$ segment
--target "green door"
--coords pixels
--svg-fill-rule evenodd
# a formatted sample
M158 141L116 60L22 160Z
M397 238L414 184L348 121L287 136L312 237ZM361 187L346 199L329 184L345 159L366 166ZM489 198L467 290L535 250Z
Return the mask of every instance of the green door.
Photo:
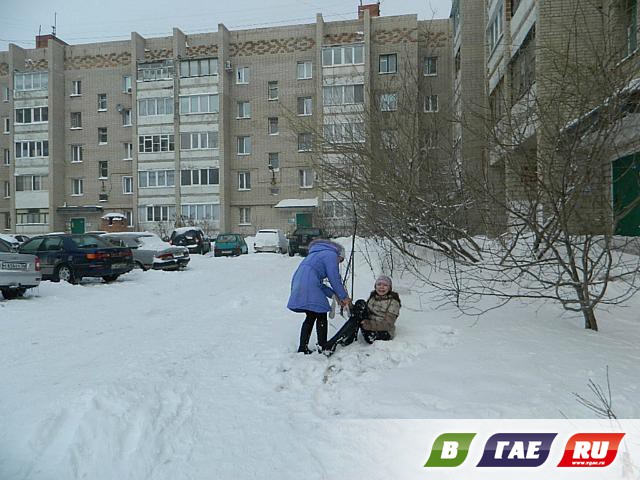
M640 236L640 153L621 158L613 162L612 174L613 176L613 206L615 215L624 214L616 226L616 234L624 236ZM636 205L625 213L634 203Z
M84 234L85 232L85 219L83 218L71 218L71 233L74 234Z
M299 227L311 227L312 225L312 215L309 213L296 213L296 226Z

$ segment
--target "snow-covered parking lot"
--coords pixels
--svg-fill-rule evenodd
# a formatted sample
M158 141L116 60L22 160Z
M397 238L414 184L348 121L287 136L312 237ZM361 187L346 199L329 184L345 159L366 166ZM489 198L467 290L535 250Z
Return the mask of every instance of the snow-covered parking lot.
M498 418L591 418L595 414L577 402L573 392L589 397L588 380L605 385L608 365L616 415L627 418L640 418L640 393L637 382L640 357L640 299L609 312L600 312L600 333L583 331L581 316L569 316L556 305L514 303L479 318L462 317L454 310L436 309L428 294L407 276L393 278L403 303L395 340L368 346L361 341L331 356L295 354L302 316L285 310L290 279L301 258L274 254L250 254L235 258L217 258L195 255L184 272L135 271L110 284L85 279L81 285L45 282L24 299L0 302L0 479L150 479L341 478L355 458L344 448L352 432L339 428L343 419ZM358 254L354 298L368 296L376 274ZM342 323L336 315L329 332ZM359 452L361 463L368 452Z

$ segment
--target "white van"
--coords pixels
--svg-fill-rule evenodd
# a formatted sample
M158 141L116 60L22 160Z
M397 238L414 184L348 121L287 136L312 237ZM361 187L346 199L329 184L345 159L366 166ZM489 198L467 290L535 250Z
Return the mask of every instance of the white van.
M288 241L281 229L262 229L257 232L254 243L254 250L256 253L263 252L273 252L285 254L288 250Z

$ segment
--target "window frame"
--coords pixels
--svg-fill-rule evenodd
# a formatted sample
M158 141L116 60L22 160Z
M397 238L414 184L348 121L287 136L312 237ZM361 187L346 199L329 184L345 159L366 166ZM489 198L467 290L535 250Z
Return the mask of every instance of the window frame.
M236 75L235 80L236 78L235 84L240 85L246 85L250 83L250 66L238 66L236 69Z
M83 196L84 194L84 178L71 178L71 196Z
M268 117L268 135L272 136L279 135L279 117ZM275 125L275 129L273 128Z
M398 53L385 53L385 54L379 54L378 71L379 74L393 74L398 73ZM386 69L383 71L383 62ZM393 66L393 70L391 70L391 66ZM389 61L393 59L393 62Z
M267 84L267 100L270 101L277 101L279 98L279 88L278 81L268 81ZM275 90L275 96L272 97L271 95Z
M108 106L107 105L107 94L105 93L99 93L98 95L97 93L98 103L98 107L97 111L99 112L103 112L107 111Z
M238 172L238 191L251 191L251 172L248 170L242 170Z
M246 156L252 154L252 143L250 135L241 135L236 137L237 140L236 145L237 146L236 153L239 156ZM241 142L243 147L241 150Z
M307 80L313 78L313 62L310 60L303 60L297 62L296 71L296 76L297 80ZM301 66L302 68L302 75L301 77Z
M106 127L98 127L98 145L107 145L108 143L108 128Z
M438 76L438 56L426 56L424 59L423 72L423 76L430 77L434 77Z
M72 144L71 147L71 162L69 163L82 163L83 161L83 145L81 144Z

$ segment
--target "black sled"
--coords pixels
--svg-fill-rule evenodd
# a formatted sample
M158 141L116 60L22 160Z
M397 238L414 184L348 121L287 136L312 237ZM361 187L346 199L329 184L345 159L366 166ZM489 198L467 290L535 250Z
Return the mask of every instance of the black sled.
M347 346L356 341L361 321L368 318L368 308L365 300L360 299L356 301L351 310L350 318L345 323L325 345L322 351L329 356L335 352L337 345Z

